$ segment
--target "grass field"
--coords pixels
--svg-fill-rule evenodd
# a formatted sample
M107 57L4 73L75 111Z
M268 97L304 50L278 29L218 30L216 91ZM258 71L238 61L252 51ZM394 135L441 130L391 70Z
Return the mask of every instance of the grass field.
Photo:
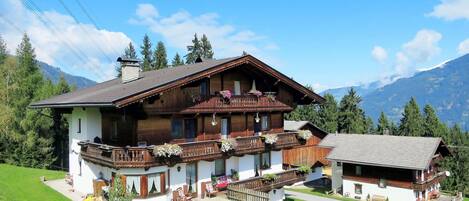
M321 188L313 188L299 187L295 187L293 188L286 188L287 190L299 192L307 194L309 194L324 197L338 200L345 201L356 201L355 199L340 197L341 196L327 195L326 192L329 189Z
M35 201L40 200L47 201L62 201L69 200L61 194L50 188L44 184L40 182L40 176L44 176L48 180L64 178L65 172L20 167L9 165L4 164L0 164L0 201Z

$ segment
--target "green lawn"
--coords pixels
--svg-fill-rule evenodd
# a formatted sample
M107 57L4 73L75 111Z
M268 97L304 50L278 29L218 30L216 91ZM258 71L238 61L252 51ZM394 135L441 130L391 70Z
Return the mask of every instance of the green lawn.
M305 201L303 200L294 198L288 197L283 200L285 201Z
M322 188L313 188L299 187L295 187L293 188L287 188L287 190L299 192L307 194L309 194L324 197L338 200L345 201L357 201L354 199L350 198L346 198L338 196L332 195L327 195L326 192L330 189Z
M4 164L0 164L0 200L2 201L6 200L11 201L34 201L38 200L51 201L55 201L70 200L61 194L50 188L44 184L40 182L40 176L44 176L48 180L64 178L65 172L20 167L9 165Z

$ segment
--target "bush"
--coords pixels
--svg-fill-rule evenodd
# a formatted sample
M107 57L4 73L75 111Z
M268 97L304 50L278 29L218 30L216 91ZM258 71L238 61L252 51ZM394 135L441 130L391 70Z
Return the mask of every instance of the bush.
M266 181L274 181L274 180L279 178L280 177L274 174L264 174L262 177L263 180Z
M309 166L304 165L300 166L297 170L299 173L303 174L307 174L311 172L311 168Z

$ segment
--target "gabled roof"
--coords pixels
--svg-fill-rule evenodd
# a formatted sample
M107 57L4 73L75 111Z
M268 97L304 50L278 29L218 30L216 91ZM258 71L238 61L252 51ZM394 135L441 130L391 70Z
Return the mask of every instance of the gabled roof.
M305 126L309 126L317 130L323 134L324 135L323 137L328 134L326 131L324 131L320 128L315 125L309 121L300 121L284 120L284 130L291 131L295 131L304 129Z
M329 134L320 142L319 146L326 147L333 147L332 151L327 155L326 159L349 163L376 166L399 168L405 169L420 170L426 169L430 163L438 148L442 143L441 138L423 137L392 136L388 135L354 134Z
M169 89L183 85L196 80L201 79L220 72L243 64L250 64L291 87L302 94L313 102L324 102L323 98L305 87L284 75L254 57L249 55L216 60L204 60L203 62L151 71L143 72L141 78L132 82L122 83L120 78L116 78L96 85L88 88L83 89L57 96L48 99L33 103L30 106L34 108L42 108L46 107L53 108L61 108L94 106L105 107L123 107L141 100L155 95Z

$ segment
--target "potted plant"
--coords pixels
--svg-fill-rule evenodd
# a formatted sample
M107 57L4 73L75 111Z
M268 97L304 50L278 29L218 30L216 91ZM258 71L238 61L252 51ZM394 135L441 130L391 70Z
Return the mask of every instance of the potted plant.
M224 153L229 154L233 152L236 146L236 142L235 139L222 139L221 141L221 145L220 150Z
M312 134L310 130L299 130L297 136L298 140L303 144L305 144L308 139L312 137Z
M300 166L297 170L297 172L299 175L303 175L302 176L310 173L311 172L311 168L309 166L304 165Z
M266 145L272 146L277 142L278 138L278 136L274 134L265 134L267 135L262 135L261 137Z
M268 174L264 174L262 177L262 181L269 183L274 181L280 177L274 174L270 174L270 173Z
M221 90L223 91L219 91L219 95L220 94L222 98L225 103L229 103L232 96L232 94L230 90Z
M173 157L179 157L182 153L183 150L182 149L179 145L175 144L168 144L166 143L162 145L155 146L153 150L154 155L160 159L160 161L165 162L163 163L169 164L171 163L170 159Z
M239 174L237 170L233 169L229 170L231 171L231 178L235 181L239 180Z

